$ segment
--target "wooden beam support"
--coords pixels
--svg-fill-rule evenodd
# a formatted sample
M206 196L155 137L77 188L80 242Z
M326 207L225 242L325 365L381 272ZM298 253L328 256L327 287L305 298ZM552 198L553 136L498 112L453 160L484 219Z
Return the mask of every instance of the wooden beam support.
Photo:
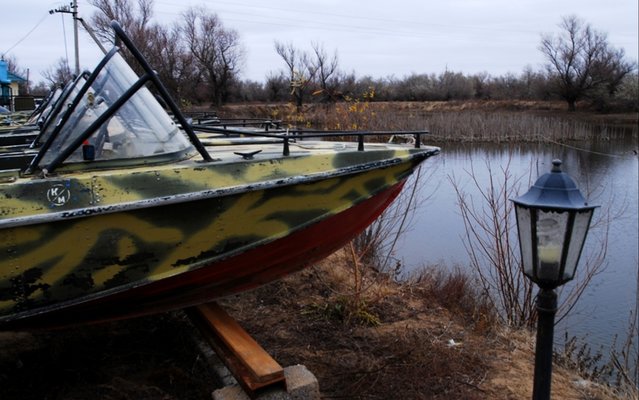
M250 397L256 396L257 392L275 386L280 386L285 388L286 384L283 368L240 326L238 322L229 315L215 301L201 305L186 310L193 323L199 328L205 338L242 387Z

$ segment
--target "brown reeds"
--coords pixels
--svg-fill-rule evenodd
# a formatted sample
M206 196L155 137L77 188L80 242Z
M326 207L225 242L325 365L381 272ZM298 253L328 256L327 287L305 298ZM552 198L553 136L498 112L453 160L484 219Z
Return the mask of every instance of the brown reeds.
M326 104L315 104L307 105L299 109L287 104L238 107L232 109L236 114L240 110L246 114L283 120L289 127L330 130L427 130L431 132L430 140L437 141L474 142L491 142L495 143L512 142L559 142L589 140L614 140L630 135L636 138L639 134L636 115L622 119L606 118L583 114L575 114L544 110L512 110L503 106L496 108L472 106L466 107L462 104L454 104L434 106L428 102L415 103L372 102L368 99L352 100L347 102Z
M638 344L639 336L639 273L637 279L637 286L635 307L629 314L627 329L624 336L615 335L610 346L610 350L606 352L602 347L596 351L586 342L585 338L569 337L566 333L564 347L554 355L557 363L571 370L577 371L580 376L595 382L604 382L618 399L639 400L639 348Z

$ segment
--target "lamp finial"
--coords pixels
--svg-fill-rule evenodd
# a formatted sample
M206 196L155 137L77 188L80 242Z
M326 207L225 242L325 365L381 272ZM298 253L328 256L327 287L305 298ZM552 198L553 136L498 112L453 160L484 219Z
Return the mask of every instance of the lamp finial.
M561 172L561 168L562 161L559 159L554 159L552 162L553 166L551 170L551 172Z

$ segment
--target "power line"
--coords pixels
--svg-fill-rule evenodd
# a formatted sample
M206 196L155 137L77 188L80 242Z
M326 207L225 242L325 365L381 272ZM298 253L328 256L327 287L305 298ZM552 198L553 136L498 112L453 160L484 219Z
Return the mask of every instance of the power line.
M295 28L304 28L308 30L327 30L361 34L376 35L387 37L402 37L414 39L422 39L445 38L450 41L466 42L472 39L476 39L476 36L470 36L461 31L445 32L438 30L428 32L424 29L418 30L406 28L407 21L403 21L402 29L395 29L389 28L388 24L371 26L352 23L347 24L318 19L311 20L294 17L282 17L274 18L250 12L223 10L217 10L217 14L224 14L223 21ZM343 18L389 22L389 20L319 12L313 12L312 15L320 14L338 16ZM508 36L500 36L499 40L492 39L492 43L521 43L522 40L510 35ZM157 3L174 7L184 7L175 3L165 1ZM155 11L159 14L175 16L175 13L168 11ZM273 7L253 7L270 10L280 10ZM298 14L309 16L309 12L293 11ZM433 24L421 24L422 27L433 28ZM445 25L449 28L455 28L454 26Z
M214 0L202 0L202 3L213 6L213 11L220 9L219 5L227 5L233 8L239 7L272 11L282 11L286 13L299 14L306 16L316 16L320 15L347 19L351 21L355 20L386 24L393 23L404 25L409 24L421 27L425 26L451 29L465 29L513 33L513 28L497 28L494 26L464 25L447 23L445 24L431 22L433 21L397 19L385 17L376 17L311 10L304 10L297 8L287 8L259 5L255 5L238 2L233 2ZM184 3L179 3L167 0L162 1L157 1L154 3L174 7L184 7ZM257 13L248 13L237 11L227 11L227 13L246 14L253 16L261 16ZM519 29L514 30L524 33L538 34L538 31ZM348 24L343 26L352 26L352 24Z
M61 15L62 26L64 43L65 53L65 57L67 70L69 68L68 55L68 51L66 34L66 30L64 21L64 17Z
M386 10L383 17L371 16L365 12L349 13L332 12L327 7L308 9L297 7L281 7L263 4L252 4L246 1L199 0L199 4L207 5L213 11L223 16L224 22L233 22L306 29L311 30L329 29L335 31L376 35L388 37L406 37L416 39L445 39L460 42L474 42L487 39L478 37L478 35L493 33L495 37L490 38L490 44L519 44L523 42L531 44L538 43L539 30L535 29L526 29L520 24L513 24L508 27L497 25L508 21L494 21L490 24L464 24L444 22L427 18L420 20L409 18L394 18L392 10ZM186 10L190 3L174 0L159 0L154 2L154 14L179 16L180 10ZM345 19L349 22L336 21L335 18ZM633 41L618 43L633 45ZM399 26L399 29L393 29L391 25ZM168 12L167 8L177 10ZM273 17L273 12L278 14ZM334 19L321 18L329 17Z
M36 24L32 29L21 38L13 45L8 49L4 52L3 51L2 55L6 54L16 47L17 46L29 36L35 29L39 27L49 14L47 12Z

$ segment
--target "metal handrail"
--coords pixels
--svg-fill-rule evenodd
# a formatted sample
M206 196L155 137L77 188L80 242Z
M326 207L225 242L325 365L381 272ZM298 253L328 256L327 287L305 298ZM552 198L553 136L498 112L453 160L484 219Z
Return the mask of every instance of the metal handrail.
M284 155L289 155L288 146L291 140L317 138L323 139L328 138L357 137L358 147L358 151L364 151L364 138L372 136L410 136L414 141L414 148L421 148L421 136L430 134L429 130L405 131L350 131L338 130L334 131L318 130L294 129L282 129L275 131L252 131L232 129L206 125L192 125L193 129L199 132L217 133L221 133L228 136L232 134L251 137L257 137L282 139L284 147Z

